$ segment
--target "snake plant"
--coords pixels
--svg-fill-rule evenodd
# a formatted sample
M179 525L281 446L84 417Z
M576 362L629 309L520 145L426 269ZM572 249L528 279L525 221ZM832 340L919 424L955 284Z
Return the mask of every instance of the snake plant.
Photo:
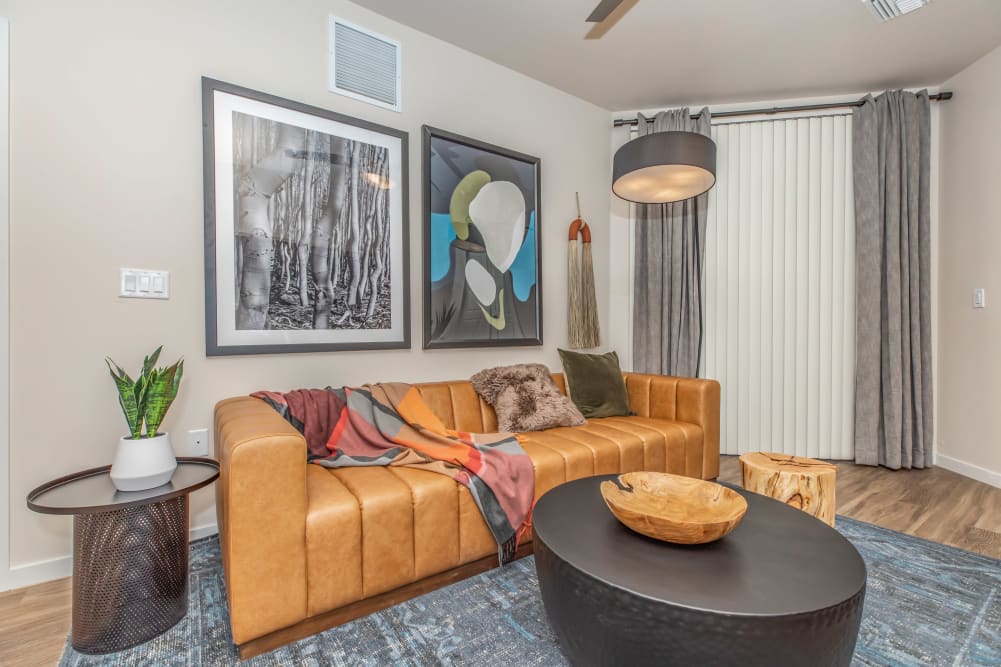
M105 358L118 391L120 404L133 439L156 437L159 428L171 404L178 393L183 371L183 358L168 367L154 368L163 346L159 346L151 355L144 358L141 373L134 381L125 371L109 358Z

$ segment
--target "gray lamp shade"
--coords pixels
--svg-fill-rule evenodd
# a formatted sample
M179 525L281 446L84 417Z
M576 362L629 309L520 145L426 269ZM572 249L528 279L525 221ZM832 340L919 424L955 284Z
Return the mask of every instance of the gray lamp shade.
M682 131L667 131L649 134L630 141L616 151L613 162L613 191L618 197L631 202L647 204L667 203L685 200L703 193L712 188L716 179L716 146L712 139L702 134Z

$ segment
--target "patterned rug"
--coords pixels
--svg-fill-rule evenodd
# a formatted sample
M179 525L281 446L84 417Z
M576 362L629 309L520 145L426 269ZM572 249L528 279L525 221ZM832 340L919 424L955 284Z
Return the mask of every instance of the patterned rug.
M427 665L567 665L548 626L538 589L533 558L526 558L290 645L243 663L249 667L277 665L402 665L420 667ZM975 666L1001 664L1001 561L916 538L838 516L838 529L859 549L868 567L868 586L862 624L853 665ZM192 543L189 612L178 625L154 640L121 653L95 657L79 654L67 645L59 665L66 667L113 666L219 666L239 663L230 635L218 541L214 536Z

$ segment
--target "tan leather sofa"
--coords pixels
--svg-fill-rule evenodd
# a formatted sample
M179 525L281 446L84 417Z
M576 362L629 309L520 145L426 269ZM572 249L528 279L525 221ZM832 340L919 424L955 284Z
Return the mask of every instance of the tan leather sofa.
M215 451L222 468L217 490L217 511L233 638L244 659L497 566L497 547L467 489L446 476L400 467L329 469L307 463L304 438L265 402L247 396L220 401L215 410ZM633 416L590 420L586 425L525 434L524 448L535 464L536 498L565 481L593 475L641 470L664 471L707 479L717 478L719 466L719 385L716 381L626 373L625 378ZM468 381L419 384L423 397L448 427L471 432L495 432L497 419L491 407L479 398ZM530 554L530 541L519 549L519 555ZM565 391L562 375L555 376L558 385Z

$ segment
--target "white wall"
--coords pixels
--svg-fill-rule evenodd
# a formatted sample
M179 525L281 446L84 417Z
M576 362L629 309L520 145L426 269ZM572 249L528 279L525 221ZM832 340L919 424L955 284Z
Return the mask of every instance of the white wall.
M580 191L585 217L592 223L602 327L607 332L608 270L606 261L609 177L608 112L493 63L340 0L281 3L270 0L161 0L144 2L11 0L0 3L0 14L10 17L12 78L11 263L12 416L11 427L11 563L16 584L67 572L71 519L37 515L25 509L25 493L50 478L109 462L124 425L103 359L107 355L130 367L161 342L166 359L186 357L185 382L165 425L181 444L187 429L210 425L215 401L261 388L282 389L384 380L413 381L467 377L484 366L532 360L558 367L557 345L565 345L566 228L575 215L574 191ZM410 133L412 334L416 349L401 351L208 358L204 357L202 162L200 77L204 75L406 130ZM545 347L421 352L421 125L425 123L542 157L542 246ZM403 42L403 114L397 114L327 92L327 17L330 12ZM119 266L170 270L172 294L169 301L122 300L116 296ZM211 490L193 496L193 525L215 523Z
M942 139L940 197L941 207L940 284L939 390L939 464L1001 487L1001 437L995 420L1001 400L1001 209L998 196L1001 185L1001 48L997 48L943 84L955 93L954 99L943 106L940 119ZM986 288L986 309L972 309L972 289L979 287Z

